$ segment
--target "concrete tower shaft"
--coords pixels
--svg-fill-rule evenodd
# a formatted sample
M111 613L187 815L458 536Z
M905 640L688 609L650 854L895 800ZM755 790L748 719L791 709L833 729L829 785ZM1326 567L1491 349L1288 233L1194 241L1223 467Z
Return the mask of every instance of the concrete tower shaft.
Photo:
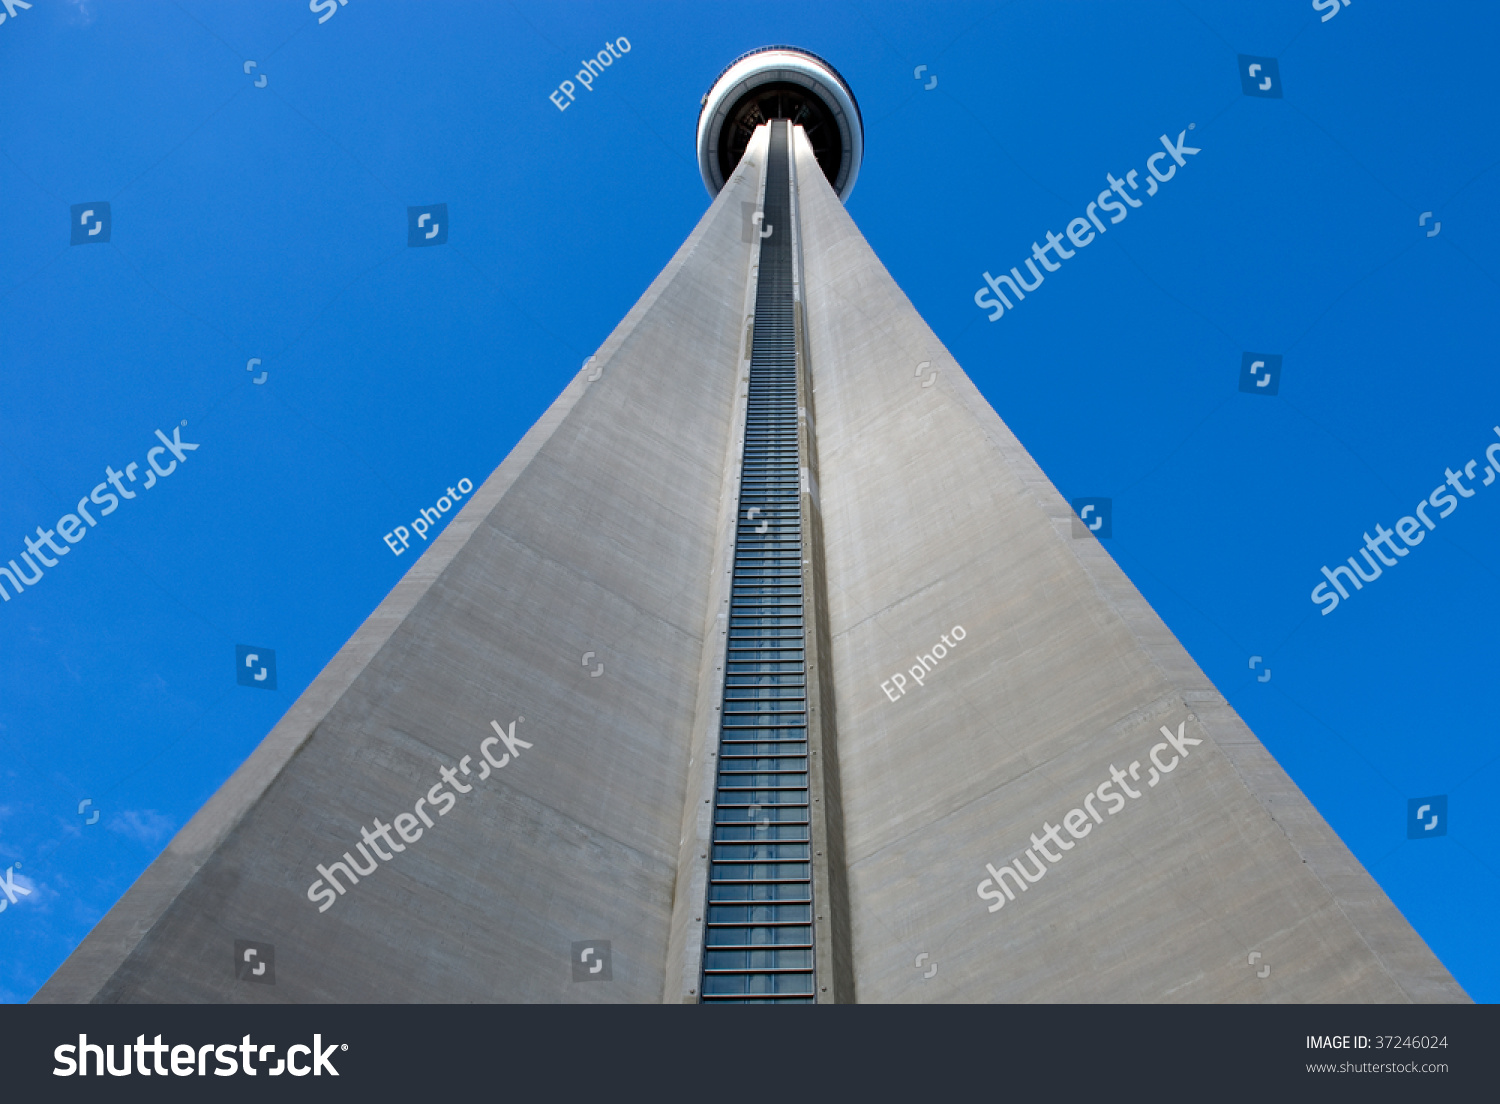
M1160 620L1097 538L1073 535L1070 506L923 321L843 208L863 151L858 110L840 77L811 54L775 47L732 64L703 103L698 149L713 201L690 236L596 354L263 741L36 995L36 1002L683 1002L784 999L823 1002L1463 1002L1462 989ZM241 939L275 946L275 984L246 983L230 958ZM816 106L839 141L836 163L807 127ZM886 686L904 668L912 683L899 694Z

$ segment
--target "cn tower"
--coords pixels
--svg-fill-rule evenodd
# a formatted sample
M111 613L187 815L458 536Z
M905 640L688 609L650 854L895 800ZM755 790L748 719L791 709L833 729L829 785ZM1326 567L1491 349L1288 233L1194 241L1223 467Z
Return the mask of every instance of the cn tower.
M692 233L583 369L265 738L39 992L37 1002L609 1002L686 1003L1379 1002L1466 1001L1463 990L1201 670L920 317L843 208L863 168L866 129L853 88L828 61L795 46L764 46L730 62L698 103L695 153L711 202ZM274 984L239 964L274 947ZM898 136L881 135L881 156L900 157Z

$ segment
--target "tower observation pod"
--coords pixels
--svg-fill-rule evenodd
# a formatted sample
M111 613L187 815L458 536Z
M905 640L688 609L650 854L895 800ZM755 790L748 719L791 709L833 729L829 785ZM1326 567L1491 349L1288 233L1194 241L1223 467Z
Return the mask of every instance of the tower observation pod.
M697 131L698 160L702 177L711 196L717 196L744 154L757 127L773 119L785 119L804 130L818 165L841 201L846 202L857 180L864 152L863 120L851 88L831 64L809 51L789 46L767 46L745 53L723 69L701 102Z

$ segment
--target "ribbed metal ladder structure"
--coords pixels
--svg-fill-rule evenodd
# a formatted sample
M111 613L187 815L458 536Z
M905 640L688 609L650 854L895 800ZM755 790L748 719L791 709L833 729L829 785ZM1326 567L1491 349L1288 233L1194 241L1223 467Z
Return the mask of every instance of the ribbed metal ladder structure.
M814 983L805 633L798 407L788 161L789 123L778 119L771 124L763 218L772 231L760 244L737 534L733 567L701 995L703 1002L814 1003Z

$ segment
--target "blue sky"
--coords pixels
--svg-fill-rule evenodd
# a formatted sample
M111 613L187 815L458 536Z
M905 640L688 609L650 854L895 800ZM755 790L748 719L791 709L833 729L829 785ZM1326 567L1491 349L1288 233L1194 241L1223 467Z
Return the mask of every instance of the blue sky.
M1500 485L1479 489L1392 568L1325 617L1309 597L1321 574L1397 519L1500 437L1500 381L1495 372L1500 230L1489 195L1500 179L1491 57L1500 11L1481 3L1387 6L1356 0L1324 22L1309 0L800 5L395 3L367 0L313 12L305 0L34 3L0 25L0 563L132 461L143 484L156 429L202 446L91 529L35 588L0 606L0 866L33 891L0 915L0 1000L25 1001L251 750L408 567L381 539L463 478L487 477L640 295L707 209L692 147L698 100L722 67L745 49L786 41L828 57L853 85L866 121L866 159L848 210L903 289L1065 496L1113 499L1111 554L1473 997L1500 999L1492 918L1500 904L1499 754L1494 717ZM1107 187L1188 126L1194 154L1171 181L994 323L973 302L983 272L1009 270ZM547 95L621 35L632 48L562 113ZM407 207L447 204L446 244L408 248ZM1244 352L1283 356L1277 395L1238 390ZM237 684L238 644L275 650L276 690ZM1447 797L1446 835L1408 839L1409 799ZM1276 59L1281 98L1245 95L1239 54ZM109 203L108 240L69 245L73 205Z

